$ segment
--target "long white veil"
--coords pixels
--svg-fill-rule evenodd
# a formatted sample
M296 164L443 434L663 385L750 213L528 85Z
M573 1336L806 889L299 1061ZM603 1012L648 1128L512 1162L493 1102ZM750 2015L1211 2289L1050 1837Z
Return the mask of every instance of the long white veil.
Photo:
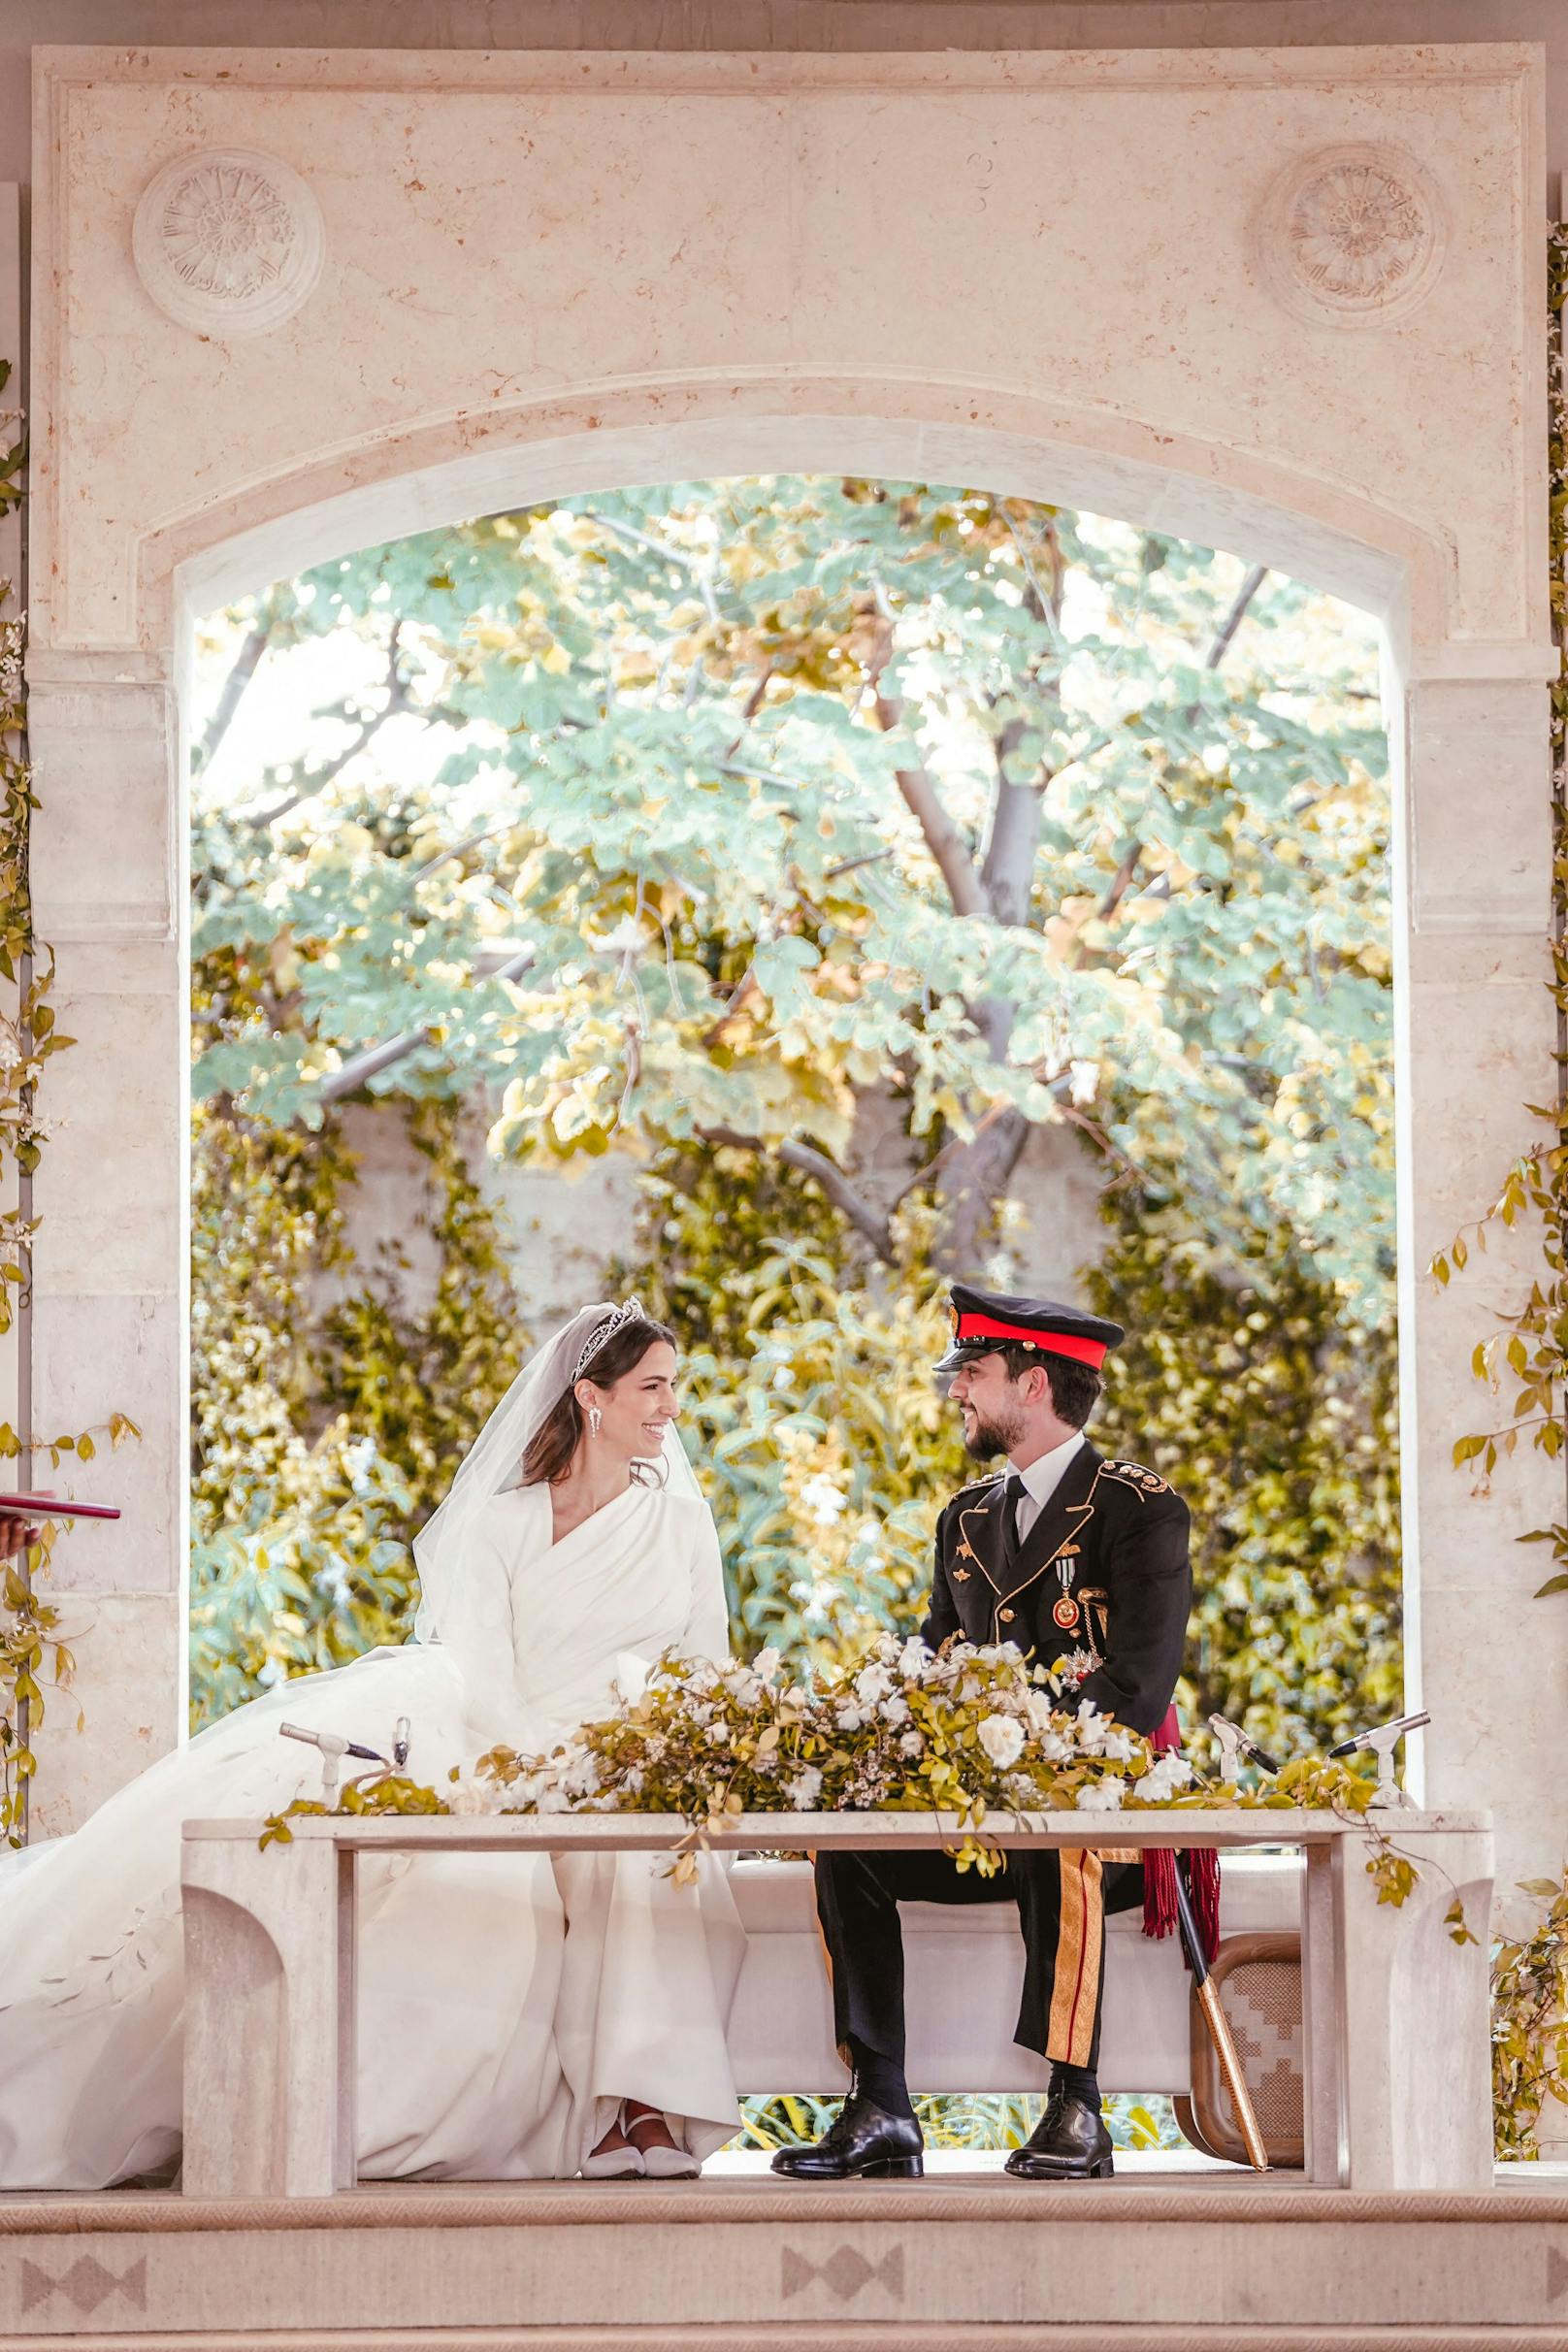
M478 1514L499 1495L520 1486L525 1449L563 1394L573 1386L581 1364L591 1377L591 1355L596 1329L606 1339L612 1321L641 1312L635 1300L621 1307L607 1301L587 1305L526 1361L461 1462L446 1497L414 1540L413 1551L422 1587L413 1635L419 1643L441 1642L443 1612L450 1624L453 1604L473 1552L472 1535ZM673 1425L665 1434L662 1458L667 1486L702 1500L702 1493Z

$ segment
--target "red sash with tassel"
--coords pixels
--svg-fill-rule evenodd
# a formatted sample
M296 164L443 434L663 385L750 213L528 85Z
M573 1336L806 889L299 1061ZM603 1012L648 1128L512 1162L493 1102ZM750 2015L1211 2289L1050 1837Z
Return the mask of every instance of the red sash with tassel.
M1155 1940L1171 1936L1177 1926L1176 1871L1181 1867L1207 1960L1212 1964L1218 1952L1220 1938L1220 1873L1218 1853L1211 1847L1178 1851L1164 1848L1144 1848L1142 1859L1144 1875L1143 1934ZM1181 1745L1180 1722L1174 1704L1151 1738L1151 1746L1157 1754L1178 1749Z

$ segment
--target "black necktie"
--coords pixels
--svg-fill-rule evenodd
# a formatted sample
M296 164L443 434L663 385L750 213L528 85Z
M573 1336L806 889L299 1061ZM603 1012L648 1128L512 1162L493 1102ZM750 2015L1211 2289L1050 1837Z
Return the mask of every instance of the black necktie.
M1009 1562L1016 1557L1022 1541L1018 1525L1018 1506L1027 1492L1026 1483L1022 1475L1015 1472L1007 1478L1004 1488L1004 1556Z

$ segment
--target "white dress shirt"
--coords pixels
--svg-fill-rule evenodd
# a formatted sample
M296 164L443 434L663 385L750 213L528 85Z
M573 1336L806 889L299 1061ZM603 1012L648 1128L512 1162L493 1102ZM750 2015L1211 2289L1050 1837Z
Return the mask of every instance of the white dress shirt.
M1085 1443L1084 1434L1080 1429L1059 1446L1039 1456L1026 1468L1020 1469L1009 1461L1008 1475L1023 1479L1025 1491L1017 1500L1015 1510L1017 1540L1021 1544L1026 1540L1041 1512L1054 1494L1074 1457Z

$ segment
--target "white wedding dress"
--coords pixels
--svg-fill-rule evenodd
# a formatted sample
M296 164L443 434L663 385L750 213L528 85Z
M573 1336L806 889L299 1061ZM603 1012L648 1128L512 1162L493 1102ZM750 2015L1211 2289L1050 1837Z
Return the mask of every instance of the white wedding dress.
M410 1774L434 1786L498 1742L539 1749L613 1706L615 1681L669 1649L723 1660L729 1650L722 1575L713 1520L697 1493L636 1485L556 1544L548 1488L534 1486L483 1498L463 1523L463 1572L441 1605L440 1641L378 1650L338 1671L290 1682L213 1725L113 1797L77 1834L0 1863L0 2188L95 2189L171 2168L180 2149L183 1966L179 1886L180 1828L186 1817L267 1815L320 1785L316 1756L278 1734L282 1720L344 1734L387 1754L398 1716L411 1718ZM375 2178L512 2178L572 2175L625 2096L682 2119L692 2153L708 2155L739 2127L725 2033L744 1941L723 1866L704 1855L696 1884L676 1887L663 1856L457 1856L361 1862L360 2172Z

